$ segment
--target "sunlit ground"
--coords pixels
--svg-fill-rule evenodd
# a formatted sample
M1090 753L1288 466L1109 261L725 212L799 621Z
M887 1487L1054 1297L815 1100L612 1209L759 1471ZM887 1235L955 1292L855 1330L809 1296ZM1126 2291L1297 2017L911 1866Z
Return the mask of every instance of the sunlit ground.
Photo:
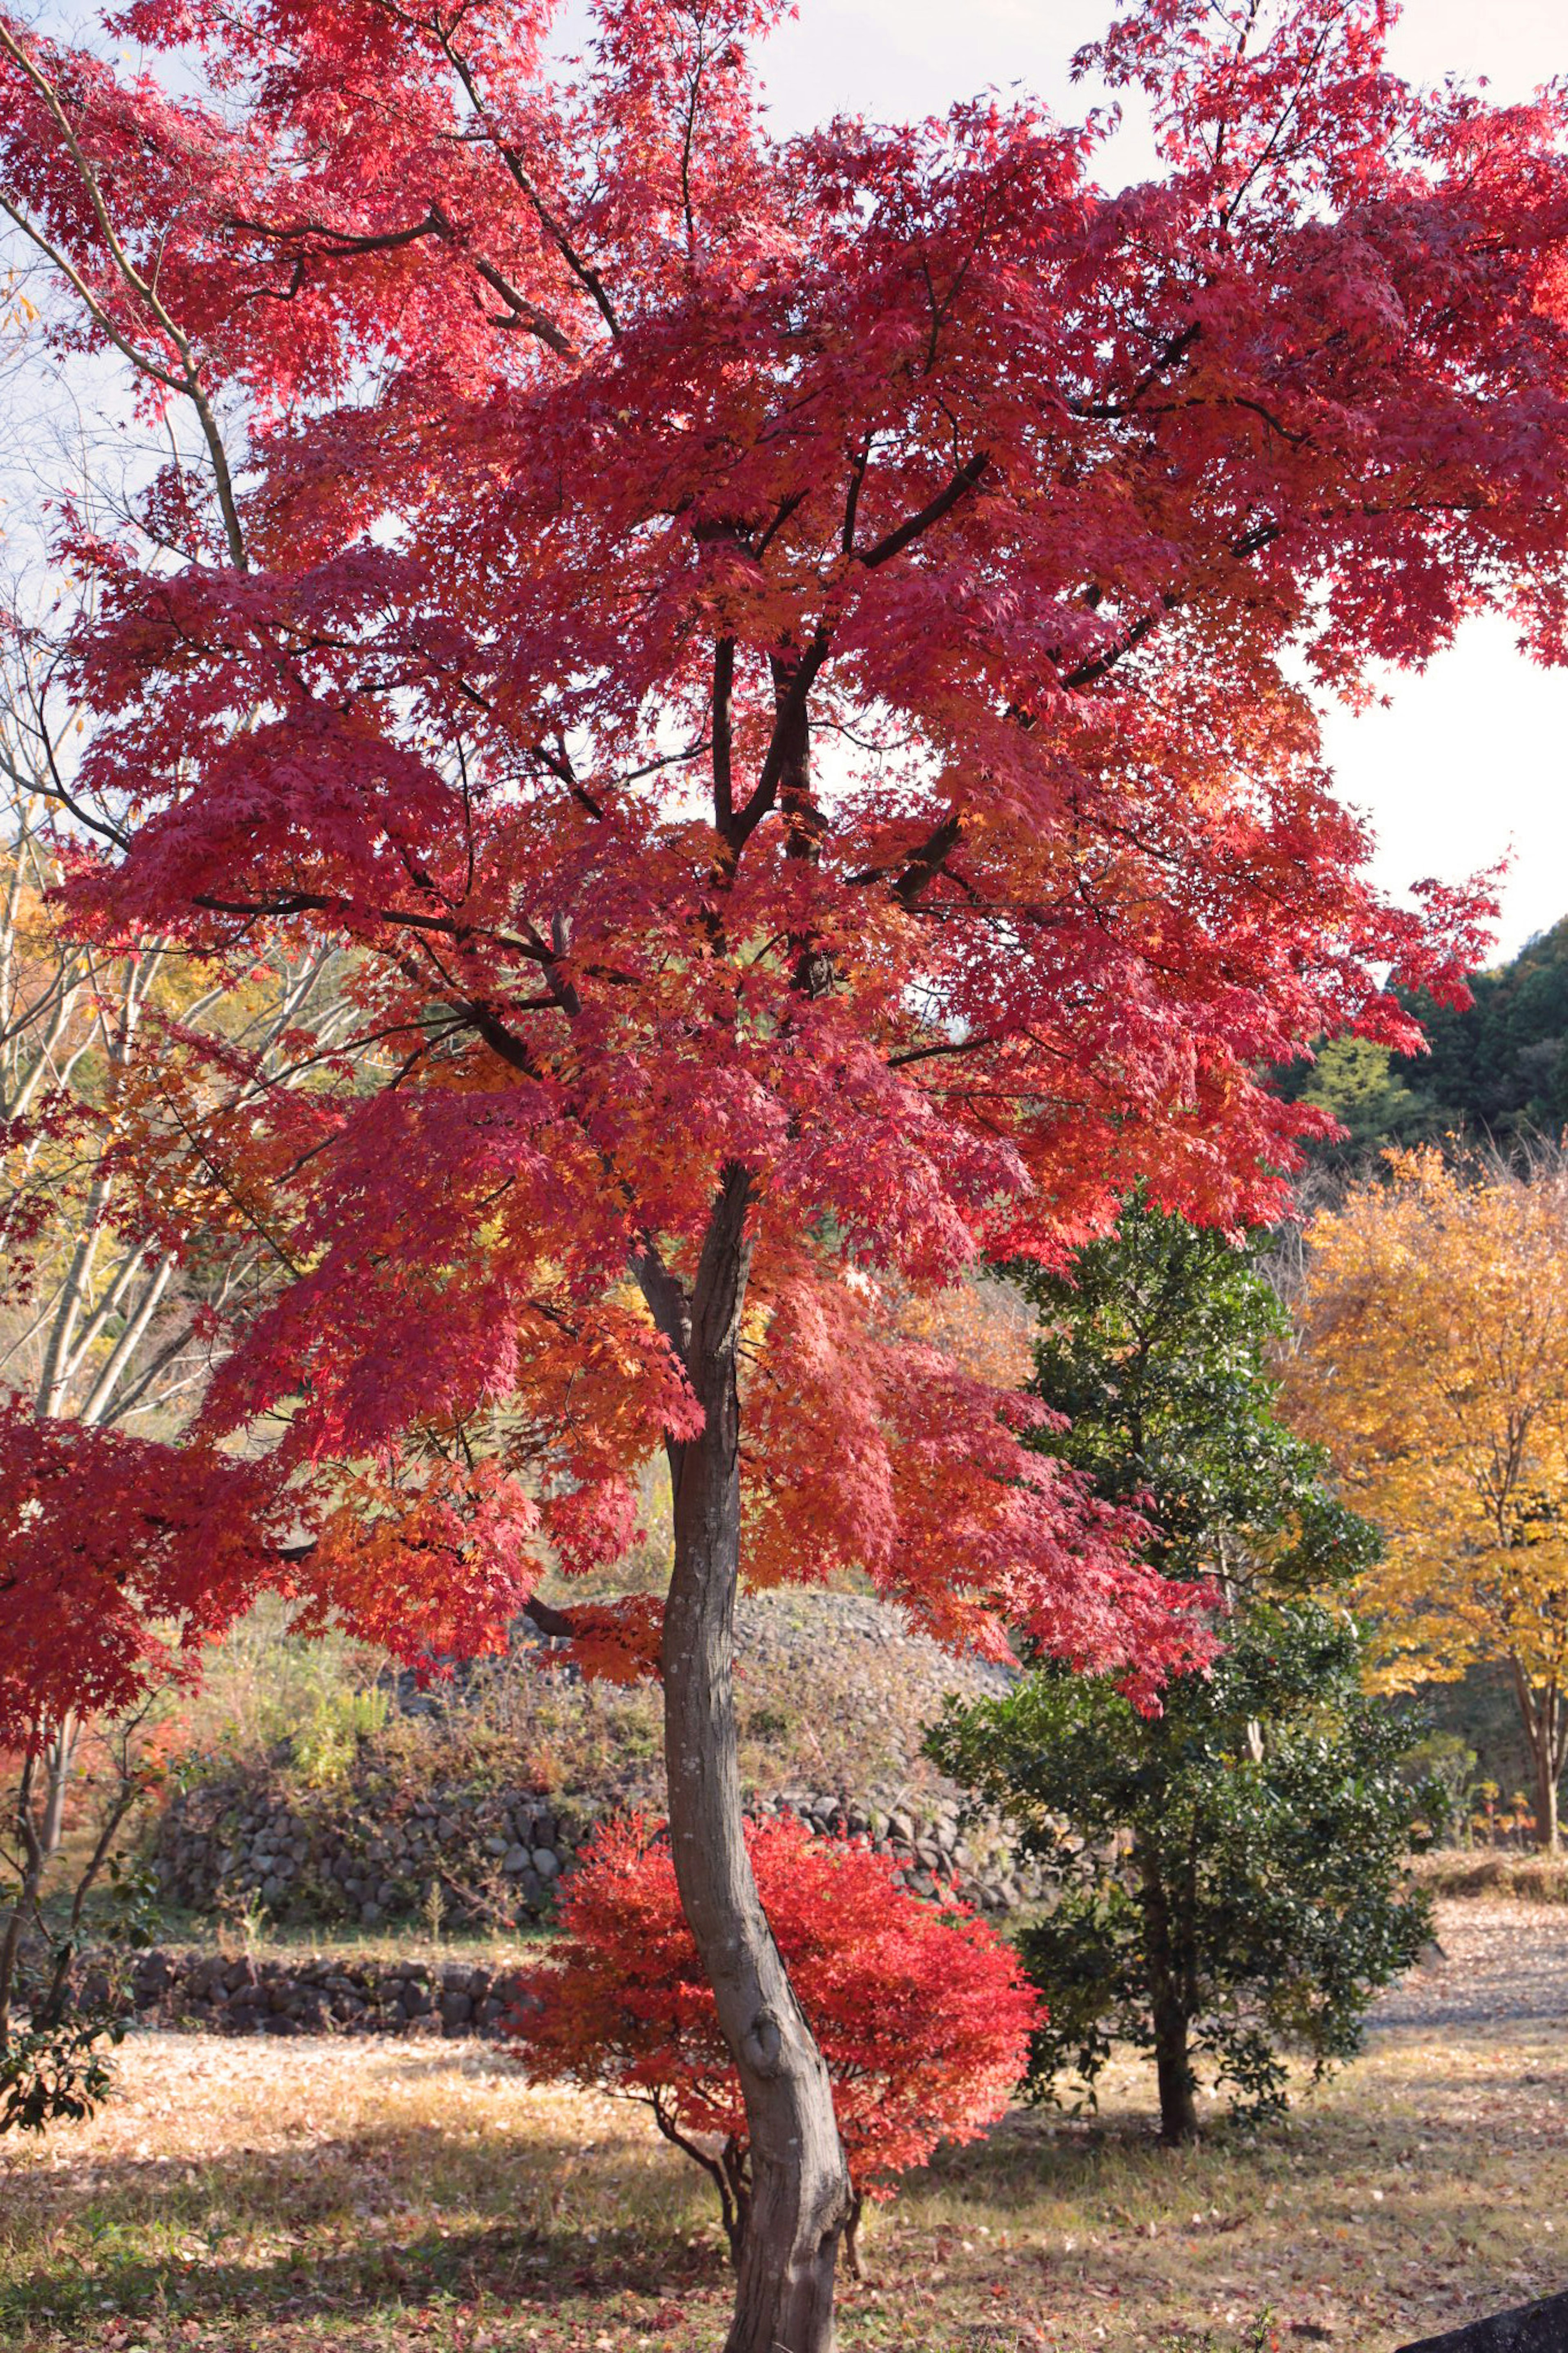
M727 2282L707 2189L635 2109L524 2086L493 2051L455 2043L245 2040L140 2033L124 2046L120 2098L91 2126L5 2150L0 2187L0 2344L253 2353L376 2353L404 2345L503 2348L710 2348L720 2339ZM865 2284L844 2289L846 2353L881 2346L1154 2349L1182 2339L1237 2347L1267 2309L1284 2349L1321 2343L1371 2353L1568 2284L1568 1917L1545 1908L1474 1905L1445 1908L1447 1967L1401 1998L1431 2020L1379 2031L1363 2058L1282 2126L1253 2138L1220 2130L1198 2152L1164 2152L1152 2138L1147 2084L1130 2067L1116 2070L1092 2127L1019 2114L982 2147L943 2159L868 2228ZM1563 2014L1542 2015L1542 1988L1562 1977ZM1492 2016L1454 2021L1489 1987Z

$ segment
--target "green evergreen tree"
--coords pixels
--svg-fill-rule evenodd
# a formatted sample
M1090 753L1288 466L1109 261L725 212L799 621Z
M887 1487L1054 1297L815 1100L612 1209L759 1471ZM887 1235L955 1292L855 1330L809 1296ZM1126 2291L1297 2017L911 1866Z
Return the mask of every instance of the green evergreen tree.
M1299 1098L1328 1111L1347 1133L1332 1150L1337 1156L1359 1162L1374 1151L1415 1139L1427 1126L1432 1106L1405 1082L1389 1050L1364 1039L1344 1036L1324 1042Z
M1531 941L1507 964L1469 976L1472 1002L1462 1008L1438 1003L1423 992L1399 992L1421 1025L1428 1051L1405 1058L1353 1038L1324 1043L1315 1061L1300 1060L1277 1071L1274 1084L1284 1100L1320 1103L1350 1131L1341 1143L1313 1148L1315 1158L1355 1162L1390 1145L1432 1140L1460 1131L1503 1145L1529 1137L1556 1138L1568 1125L1568 918Z
M1110 1681L1042 1667L1005 1697L950 1711L929 1742L941 1766L1018 1821L1026 1847L1058 1876L1058 1902L1019 1942L1051 2012L1032 2052L1031 2091L1054 2099L1075 2075L1089 2100L1113 2041L1130 2042L1154 2060L1163 2137L1179 2141L1195 2134L1201 2063L1240 2113L1256 2116L1283 2105L1290 2050L1305 2052L1318 2074L1353 2050L1373 1993L1411 1963L1430 1932L1428 1906L1403 1872L1418 1802L1397 1767L1408 1734L1361 1693L1359 1631L1331 1597L1375 1555L1378 1535L1328 1492L1321 1456L1280 1424L1266 1354L1284 1321L1254 1253L1133 1200L1118 1236L1079 1252L1072 1278L1026 1277L1041 1318L1034 1388L1071 1423L1038 1441L1080 1469L1106 1499L1135 1505L1149 1522L1151 1557L1172 1577L1209 1577L1221 1598L1222 1655L1211 1674L1173 1678L1160 1717L1142 1717Z

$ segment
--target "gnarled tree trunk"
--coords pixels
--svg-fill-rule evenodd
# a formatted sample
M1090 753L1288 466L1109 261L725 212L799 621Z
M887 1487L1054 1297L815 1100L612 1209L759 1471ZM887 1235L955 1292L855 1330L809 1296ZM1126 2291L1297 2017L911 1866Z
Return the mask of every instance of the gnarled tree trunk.
M757 1892L743 1837L732 1684L733 1617L740 1561L739 1337L750 1256L743 1228L752 1195L744 1171L726 1169L683 1327L683 1356L706 1419L700 1438L669 1446L674 1501L674 1565L664 1624L665 1737L671 1842L678 1888L743 2088L752 2159L752 2196L738 2269L736 2306L724 2353L828 2353L834 2342L833 2297L837 2245L851 2211L850 2187L836 2126L826 2068L793 1991ZM644 1274L658 1316L668 1326L671 1302L654 1298L658 1280Z

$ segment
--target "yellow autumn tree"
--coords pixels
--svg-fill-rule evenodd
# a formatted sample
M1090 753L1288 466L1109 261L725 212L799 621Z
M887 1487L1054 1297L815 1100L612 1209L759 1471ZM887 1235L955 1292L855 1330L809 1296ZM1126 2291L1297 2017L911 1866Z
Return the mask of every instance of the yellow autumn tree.
M1362 1599L1377 1629L1376 1668L1385 1689L1459 1678L1478 1661L1501 1661L1509 1669L1534 1766L1538 1842L1558 1848L1558 1784L1568 1743L1568 1167L1559 1153L1527 1166L1447 1160L1434 1147L1389 1155L1386 1176L1364 1180L1310 1227L1301 1306L1303 1336L1290 1380L1299 1416L1331 1449L1347 1498L1385 1530L1386 1556L1368 1575Z

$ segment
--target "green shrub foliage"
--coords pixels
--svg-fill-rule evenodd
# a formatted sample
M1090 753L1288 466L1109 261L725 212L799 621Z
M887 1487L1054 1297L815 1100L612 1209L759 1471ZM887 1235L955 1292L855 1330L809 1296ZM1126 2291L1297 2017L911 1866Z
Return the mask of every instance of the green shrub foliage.
M1320 1455L1279 1423L1266 1353L1282 1318L1251 1255L1133 1200L1118 1237L1080 1252L1073 1280L1037 1275L1029 1285L1042 1317L1035 1388L1072 1424L1040 1440L1084 1471L1106 1497L1137 1504L1150 1524L1150 1555L1169 1576L1214 1579L1225 1651L1210 1674L1173 1678L1160 1716L1142 1717L1110 1681L1046 1665L1003 1698L949 1711L929 1744L942 1768L1015 1816L1027 1846L1058 1877L1059 1901L1020 1941L1050 2012L1032 2051L1029 2087L1036 2097L1059 2099L1071 2080L1088 2103L1114 2041L1154 2059L1164 2137L1183 2140L1196 2132L1200 2063L1238 2115L1255 2119L1284 2105L1290 2054L1304 2053L1317 2074L1354 2051L1373 1994L1411 1963L1431 1933L1427 1900L1407 1883L1403 1862L1423 1798L1398 1768L1409 1733L1362 1693L1359 1630L1331 1595L1376 1553L1377 1535L1331 1495Z
M1237 2110L1252 2117L1284 2105L1288 2052L1306 2052L1318 2073L1354 2051L1371 1995L1411 1963L1430 1933L1426 1900L1402 1878L1413 1805L1399 1768L1402 1737L1391 1716L1361 1698L1356 1629L1310 1599L1249 1607L1229 1621L1230 1646L1210 1679L1179 1678L1159 1719L1142 1719L1108 1682L1053 1668L1034 1675L1008 1697L951 1715L933 1738L946 1768L1016 1813L1031 1849L1061 1876L1060 1902L1019 1940L1023 1957L1050 2010L1031 2051L1030 2090L1051 2098L1074 2076L1089 2094L1116 2040L1155 2059L1166 2137L1187 2138L1196 2127L1195 2063L1206 2059Z

